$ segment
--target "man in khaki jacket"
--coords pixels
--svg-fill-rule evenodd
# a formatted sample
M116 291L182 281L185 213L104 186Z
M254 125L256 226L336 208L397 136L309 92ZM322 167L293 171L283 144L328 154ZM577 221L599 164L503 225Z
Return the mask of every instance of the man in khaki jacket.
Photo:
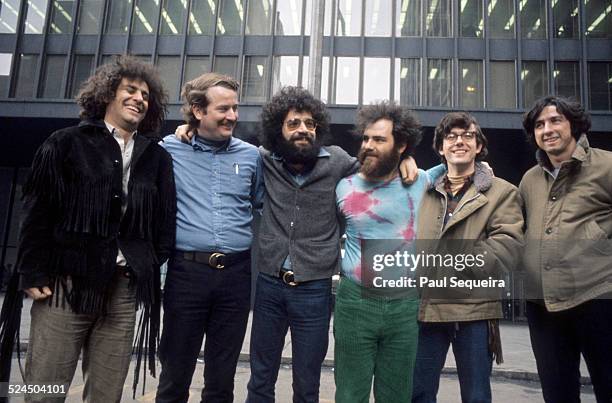
M501 363L501 349L497 319L502 317L500 298L503 281L488 285L490 266L502 266L506 269L513 269L522 243L523 220L516 186L496 177L480 161L487 155L487 141L474 117L464 111L446 114L435 129L434 148L447 168L447 173L432 184L423 199L419 213L417 237L425 249L429 240L437 240L438 247L459 247L458 254L480 254L487 257L486 269L462 269L461 274L486 279L482 288L492 288L480 293L469 289L460 290L465 294L461 300L446 293L448 289L424 289L419 313L420 329L412 402L435 402L441 373L450 344L453 346L463 402L491 402L490 374L494 357ZM443 269L437 268L433 271L440 278ZM455 265L452 276L459 267ZM493 276L497 281L504 278ZM446 281L453 279L448 275Z
M586 135L590 128L590 117L579 104L559 97L550 96L537 101L531 110L524 115L523 126L530 141L537 145L536 159L539 163L525 174L519 187L524 204L526 231L525 269L528 275L527 310L532 345L544 396L545 402L580 402L580 353L584 356L598 402L612 402L612 258L612 244L610 238L612 234L612 153L590 147Z

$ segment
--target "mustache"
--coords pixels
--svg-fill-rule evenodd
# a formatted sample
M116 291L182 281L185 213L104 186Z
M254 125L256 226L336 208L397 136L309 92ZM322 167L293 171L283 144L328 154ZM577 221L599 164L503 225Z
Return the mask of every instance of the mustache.
M290 141L296 141L305 140L312 144L313 142L314 144L314 136L311 135L307 133L296 133L290 137Z

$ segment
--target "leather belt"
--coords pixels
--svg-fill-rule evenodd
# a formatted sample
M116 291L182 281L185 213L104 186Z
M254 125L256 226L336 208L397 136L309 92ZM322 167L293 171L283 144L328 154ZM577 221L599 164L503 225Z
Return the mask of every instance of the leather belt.
M195 251L191 252L181 251L177 251L177 254L184 259L187 260L196 262L206 264L215 269L223 269L227 266L229 266L250 258L250 250L234 253L206 252L201 252Z
M295 279L294 272L290 270L280 270L279 275L280 279L286 284L292 287L299 285L299 283L295 281Z

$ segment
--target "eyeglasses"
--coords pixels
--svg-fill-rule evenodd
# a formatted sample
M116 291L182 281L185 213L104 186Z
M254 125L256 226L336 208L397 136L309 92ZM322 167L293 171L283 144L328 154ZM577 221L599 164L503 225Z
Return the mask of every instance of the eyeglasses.
M451 132L447 133L444 135L444 139L452 143L456 142L459 137L461 137L464 141L468 141L472 140L476 137L477 133L478 132L472 131L466 131L462 133Z
M298 118L294 118L289 120L285 122L286 127L290 130L296 130L300 127L303 122L306 128L306 129L311 131L315 130L317 126L317 122L313 119L309 118L303 120Z

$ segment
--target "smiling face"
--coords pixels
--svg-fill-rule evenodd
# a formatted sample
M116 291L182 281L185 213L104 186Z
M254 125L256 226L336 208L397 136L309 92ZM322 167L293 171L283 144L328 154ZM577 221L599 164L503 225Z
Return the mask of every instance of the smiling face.
M199 121L198 134L209 140L218 141L226 140L231 137L239 117L238 112L238 96L235 90L220 86L215 86L208 89L206 93L209 103L205 109L198 105L193 105L192 108L194 115Z
M310 112L306 111L299 112L291 108L285 117L282 128L282 134L285 139L299 149L311 148L314 145L316 137L316 124Z
M104 120L114 127L129 132L135 131L146 115L148 108L149 92L149 88L146 82L136 79L123 78L116 90L114 99L107 105Z
M564 115L558 112L556 106L550 105L545 107L536 119L534 127L534 135L537 146L547 154L551 162L555 166L564 161L569 160L576 147L576 140L572 135L570 123Z
M461 175L470 173L474 170L476 157L482 148L482 144L478 144L476 130L476 126L472 123L467 130L456 127L452 128L444 137L441 148L437 151L445 158L450 175Z

